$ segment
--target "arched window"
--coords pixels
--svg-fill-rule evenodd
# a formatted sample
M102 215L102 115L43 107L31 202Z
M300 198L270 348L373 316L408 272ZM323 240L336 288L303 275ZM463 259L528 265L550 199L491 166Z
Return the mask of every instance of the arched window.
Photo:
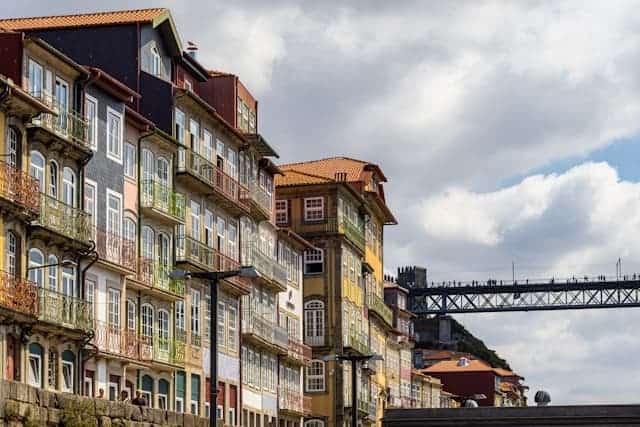
M76 192L75 194L76 178L75 173L68 167L63 168L63 202L70 206L76 206Z
M159 157L157 160L157 167L156 171L158 180L162 185L169 186L170 183L169 178L169 162L164 157Z
M167 410L169 409L167 405L169 392L169 382L163 378L158 381L158 408L163 410Z
M18 247L18 239L12 231L8 231L6 235L6 271L9 275L14 277L18 275L17 259Z
M154 260L154 231L148 226L144 226L142 229L142 257L149 260Z
M151 49L151 73L156 76L161 76L161 58L157 48L154 45Z
M128 242L135 242L136 238L136 224L133 219L129 217L125 217L123 221L123 238Z
M325 362L321 360L312 360L311 364L306 367L306 392L321 392L325 390Z
M44 169L45 163L44 157L37 151L31 151L30 156L30 163L29 174L39 182L39 189L44 194L45 190Z
M67 351L62 352L62 391L65 392L72 393L74 390L74 375L75 357L74 353L69 350L65 350Z
M162 351L169 351L169 315L167 311L162 309L158 310L157 319L157 330L159 345L159 349Z
M32 343L29 345L28 364L28 381L29 385L36 387L43 387L42 380L42 369L43 349L41 345L36 343Z
M142 336L149 337L153 337L153 329L154 311L153 307L149 304L143 304L141 308L141 332Z
M52 160L49 164L49 195L54 198L58 199L58 178L59 180L58 171L58 166L56 162Z
M307 420L309 421L305 421L304 426L305 427L325 427L325 424L323 420Z
M319 300L312 300L305 303L304 307L305 321L305 344L313 346L324 345L325 325L324 306L324 302Z
M49 255L47 263L50 267L47 267L48 273L48 288L54 291L58 291L58 258L54 255Z
M154 174L155 174L154 167L154 156L152 152L147 149L143 149L141 157L142 157L142 180L153 180Z
M28 276L29 280L35 283L40 287L43 287L44 282L42 268L32 268L35 267L41 267L44 263L44 257L42 253L39 249L33 248L29 250L29 256L28 267L30 268L28 272Z
M16 168L18 165L19 155L20 151L19 146L20 140L18 131L12 127L8 127L7 136L7 147L8 151L7 154L8 162L12 167Z

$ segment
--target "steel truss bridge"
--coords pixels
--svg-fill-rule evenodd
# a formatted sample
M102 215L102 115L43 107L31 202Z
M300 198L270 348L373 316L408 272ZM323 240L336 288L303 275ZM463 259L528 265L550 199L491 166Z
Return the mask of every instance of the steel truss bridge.
M576 278L561 280L553 279L545 281L519 281L499 282L495 280L463 282L441 282L422 288L410 288L410 310L418 315L457 313L505 312L579 309L630 307L640 307L640 275L616 277L610 278L604 276Z

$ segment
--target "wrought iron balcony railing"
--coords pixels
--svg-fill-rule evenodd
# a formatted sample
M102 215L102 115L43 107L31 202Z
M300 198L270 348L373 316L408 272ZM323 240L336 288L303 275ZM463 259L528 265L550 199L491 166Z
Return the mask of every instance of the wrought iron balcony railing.
M272 213L272 196L267 193L254 179L249 179L247 187L241 186L240 199L246 203L254 203L262 212L266 218L270 218Z
M36 315L38 311L38 289L36 284L15 276L4 271L0 271L0 307L32 316Z
M38 220L38 224L44 227L52 230L60 234L83 243L88 244L92 236L91 223L90 215L82 210L69 205L48 195L41 193L40 216Z
M84 300L55 291L43 288L38 288L39 300L39 306L38 319L73 329L90 330L93 326L93 314L91 310L91 306Z
M172 217L178 221L183 222L185 218L185 200L184 195L172 191L171 188L154 180L143 180L141 183L141 203L142 207L156 209Z
M4 161L0 161L0 197L19 205L35 214L39 212L40 207L39 184L37 180L25 172L15 168Z
M369 354L370 350L369 349L368 341L366 335L359 333L350 330L345 337L344 347L348 347L362 354Z
M129 270L136 271L136 242L125 238L119 235L94 228L93 238L96 243L96 250L101 260L104 260L123 267Z
M182 262L189 262L205 268L214 268L214 261L215 249L210 247L203 243L189 236L178 236L176 239L176 244L177 248L176 255L177 261Z
M367 305L368 309L377 313L389 326L393 326L393 312L391 308L385 304L384 300L378 296L371 293L367 295Z
M174 266L161 264L159 262L143 257L139 258L138 277L140 281L151 287L180 296L184 296L185 290L185 285L184 280L171 278L170 273L174 270Z
M288 335L286 329L278 326L276 322L265 318L248 310L243 310L242 327L242 332L246 334L251 334L257 336L265 341L276 345L284 349L287 349L288 343Z
M48 113L43 113L37 118L32 121L33 124L40 126L54 133L60 137L86 150L90 150L90 142L88 136L88 121L76 112L63 109L58 109L57 114L53 115Z
M338 224L338 231L343 234L353 243L359 248L364 251L365 247L365 240L364 229L355 225L350 221L343 218Z
M304 221L298 224L293 224L294 229L296 232L307 233L338 233L342 234L358 248L364 251L365 249L365 233L363 227L359 227L344 218L340 219L333 217L315 221Z
M118 327L120 326L111 325L105 322L95 320L94 323L94 336L92 342L95 344L99 351L125 357L136 360L140 360L140 347L141 341L135 330L125 329Z
M252 244L247 247L244 252L247 256L247 265L253 265L262 277L276 283L280 287L286 288L288 275L286 267L280 265L276 259L270 257L262 252L257 244Z
M305 412L305 403L304 394L302 390L293 390L280 386L278 392L278 397L279 409L282 410L303 414L310 412L311 411Z

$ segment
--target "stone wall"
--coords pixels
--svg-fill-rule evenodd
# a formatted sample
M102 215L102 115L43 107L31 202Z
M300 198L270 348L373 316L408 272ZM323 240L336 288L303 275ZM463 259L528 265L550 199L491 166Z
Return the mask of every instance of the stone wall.
M143 407L100 399L94 399L63 393L52 392L32 387L22 383L0 380L0 427L13 427L21 426L30 427L49 426L72 427L140 427L176 426L187 427L208 427L208 419L185 414Z

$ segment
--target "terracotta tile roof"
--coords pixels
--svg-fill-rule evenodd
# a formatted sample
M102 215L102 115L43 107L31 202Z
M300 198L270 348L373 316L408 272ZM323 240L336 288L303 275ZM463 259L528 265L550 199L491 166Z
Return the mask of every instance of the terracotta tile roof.
M366 166L371 163L346 157L333 157L324 159L281 165L280 167L283 171L292 170L303 173L309 173L329 179L331 181L336 181L336 173L346 173L346 182L355 182L363 179L362 175Z
M282 175L276 175L275 180L276 186L291 186L298 185L321 184L332 182L335 180L330 179L320 176L308 173L304 173L293 170L284 170L281 165L280 168Z
M492 372L493 368L488 364L479 360L469 360L466 366L458 366L458 360L446 360L438 362L431 366L423 370L423 373L429 374L433 373L450 372Z
M502 377L520 377L519 375L512 371L500 368L495 368L494 371L496 374Z
M143 22L151 22L164 13L169 11L165 8L153 8L149 9L128 10L67 15L34 17L5 19L0 21L0 27L9 30L17 31L39 29L65 28L123 24Z
M223 71L217 70L210 70L209 69L208 74L213 77L226 76L235 76L234 74Z

